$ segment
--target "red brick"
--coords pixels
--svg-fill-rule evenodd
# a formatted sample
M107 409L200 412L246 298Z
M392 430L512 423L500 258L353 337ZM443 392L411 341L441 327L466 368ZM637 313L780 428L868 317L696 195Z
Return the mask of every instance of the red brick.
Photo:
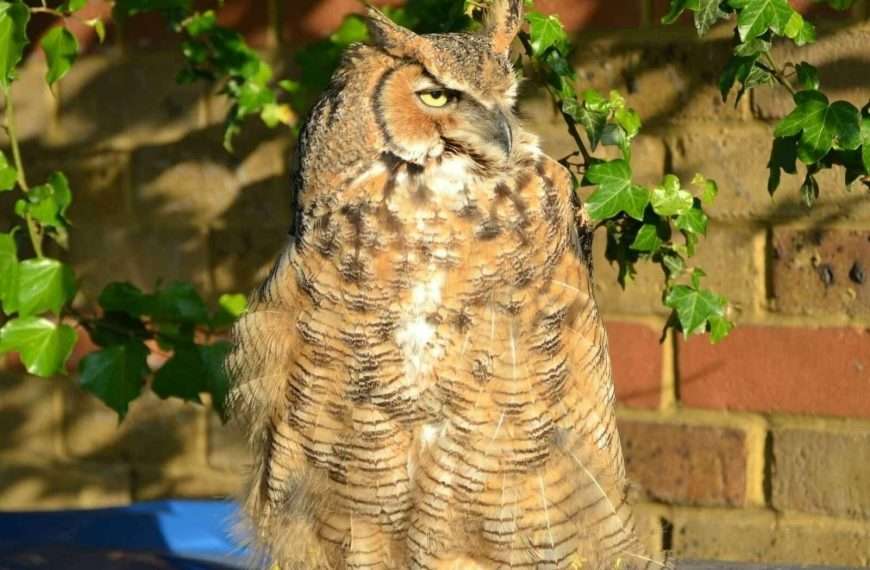
M812 21L821 20L840 20L849 19L851 15L850 10L836 10L824 3L817 0L790 0L790 5Z
M783 228L773 231L772 290L778 312L798 315L819 316L831 314L844 314L850 316L870 316L870 231L825 229L801 230Z
M706 338L695 337L678 345L679 391L682 402L689 407L859 417L870 417L870 335L867 331L849 328L822 328L816 329L777 327L741 326L736 329L720 344L712 346Z
M268 47L274 44L274 37L271 33L270 26L269 10L270 0L226 0L217 13L219 25L224 26L240 33L244 36L248 44L255 47ZM207 2L208 7L214 6L212 2Z
M557 14L569 32L592 29L617 29L637 27L642 24L642 0L538 0L535 4L537 10L547 14Z
M606 325L617 399L620 403L633 407L654 409L659 407L661 393L662 371L662 346L659 342L660 332L644 325L609 320Z
M619 426L629 480L639 485L648 499L673 504L704 506L739 506L745 504L747 458L745 433L739 429L708 426L692 426L621 420Z

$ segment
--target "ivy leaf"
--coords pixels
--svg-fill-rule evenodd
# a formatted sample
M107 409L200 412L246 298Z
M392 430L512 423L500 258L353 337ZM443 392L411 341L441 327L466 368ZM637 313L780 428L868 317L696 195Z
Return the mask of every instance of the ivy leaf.
M247 300L245 296L241 294L222 294L218 301L218 309L211 318L210 326L215 329L222 329L231 326L247 309Z
M297 117L289 105L269 102L265 104L260 112L260 116L266 126L270 128L274 128L280 124L291 126L296 123Z
M754 66L757 58L757 54L752 56L732 56L727 63L720 77L719 86L723 101L726 101L729 93L736 82L743 83L749 75Z
M0 305L6 314L10 315L17 310L18 300L18 283L19 263L17 257L17 247L12 233L0 233Z
M706 235L708 220L707 215L698 207L694 207L679 215L675 219L674 224L677 228L688 234L701 235Z
M662 263L666 270L669 280L680 276L685 270L685 261L678 253L672 252L667 252L662 257Z
M693 200L691 193L681 189L679 180L676 176L668 174L665 178L663 185L655 187L652 192L651 199L651 203L654 211L661 216L673 216L682 214L692 208Z
M862 161L866 175L870 175L870 116L866 113L862 116L861 123L860 132L862 143Z
M46 81L50 87L67 74L77 56L79 47L76 37L64 27L60 26L51 29L42 39L41 45L45 53L48 66Z
M9 163L4 153L0 150L0 192L4 192L13 189L17 181L18 174L15 168L11 165Z
M632 139L639 133L641 126L641 120L639 115L635 110L626 107L617 110L614 115L616 121L624 130L628 139Z
M701 198L702 202L707 203L712 203L718 194L718 184L713 180L707 178L700 173L696 173L692 180L692 185L700 189L702 193Z
M65 372L64 366L70 355L77 340L77 334L73 328L64 324L57 324L44 318L32 317L23 317L8 321L0 331L0 354L11 351L17 352L29 373L41 377L48 377Z
M124 313L132 316L139 317L150 313L151 298L135 286L127 282L114 282L106 286L100 294L98 302L105 312L115 312Z
M728 14L721 9L720 4L720 0L699 0L697 9L695 13L694 19L696 30L699 36L705 35L713 25L720 20L728 17Z
M74 297L76 290L75 280L73 271L66 265L57 260L46 258L22 260L19 265L19 277L18 292L19 314L24 317L49 311L55 314L60 314L61 308Z
M661 23L666 25L674 23L686 9L698 10L700 5L700 0L670 0L668 11L661 19Z
M811 23L806 21L801 14L797 12L793 12L789 18L783 31L783 35L794 40L799 47L815 41L816 37L815 27Z
M737 30L742 41L762 35L769 29L780 35L784 35L784 30L794 10L790 7L787 0L728 0L729 4L739 10Z
M149 300L149 313L155 320L160 321L195 325L207 323L209 319L208 310L202 298L191 283L181 282L174 282L164 289L158 290Z
M82 23L94 29L97 35L100 44L104 43L106 35L106 31L105 24L100 18L95 18L86 20Z
M665 305L675 310L684 335L705 332L707 323L711 317L723 317L727 303L725 299L711 291L693 286L675 285L668 292L665 299Z
M772 197L781 182L781 170L794 175L797 173L796 164L797 158L798 136L790 136L786 137L774 138L770 158L767 166L770 171L768 182L768 192Z
M639 230L630 248L636 251L647 252L653 253L659 250L664 241L659 237L656 224L645 223Z
M30 9L22 2L9 2L1 1L0 6L0 86L8 89L15 76L15 69L22 57L24 48L28 42L26 31L30 15Z
M199 393L207 391L207 370L196 345L177 346L173 355L156 373L152 385L152 390L161 398L177 397L186 401L201 403Z
M148 332L144 324L140 319L123 312L107 311L94 323L92 328L89 332L92 340L99 346L104 347L127 343L134 340L147 338Z
M710 325L711 343L717 343L724 339L734 328L734 324L725 317L717 315L710 316L708 320Z
M836 142L839 148L851 150L860 146L860 127L858 110L848 102L838 101L829 105L827 97L819 91L802 91L795 94L796 108L778 124L774 132L775 137L801 135L798 150L798 156L803 163L812 164L817 162L828 153Z
M526 16L529 26L532 50L535 55L540 56L552 47L560 51L567 51L568 41L567 35L561 21L556 17L552 15L545 15L538 12L529 12Z
M67 245L67 229L68 223L65 216L68 208L72 201L72 195L66 178L61 172L55 172L49 178L47 183L33 188L26 194L25 198L16 202L15 212L22 217L30 215L43 226L54 230L54 238L65 249Z
M70 14L79 10L87 4L87 0L67 0L62 3L59 9L65 13Z
M593 220L601 220L612 217L623 211L633 218L639 220L643 220L643 213L650 199L650 194L648 190L632 182L630 165L624 159L619 159L608 162L593 164L588 170L586 177L591 182L600 187L588 197L587 204L589 213Z
M798 80L804 90L818 90L820 83L818 71L814 66L804 61L796 65L796 69Z
M228 397L230 384L224 364L232 348L231 344L225 340L208 345L198 347L207 372L207 385L212 398L213 405L223 421L226 422L229 418L227 397Z
M80 383L83 389L90 392L119 414L122 420L129 409L129 403L138 397L141 392L146 376L149 371L147 363L148 349L141 341L133 341L109 347L88 355L79 364Z
M819 186L817 181L811 172L808 172L800 188L800 193L803 200L807 207L812 207L819 196L820 191Z
M214 10L208 10L204 12L199 12L193 15L186 20L183 25L185 30L191 37L196 38L213 31L217 25L217 18Z
M743 57L757 56L771 49L771 43L763 38L751 38L745 42L738 44L734 49L734 54Z
M594 111L585 107L579 107L575 104L574 106L577 110L573 113L568 113L584 127L590 142L591 149L594 151L600 142L607 124L608 113L600 111ZM565 105L563 102L563 110Z

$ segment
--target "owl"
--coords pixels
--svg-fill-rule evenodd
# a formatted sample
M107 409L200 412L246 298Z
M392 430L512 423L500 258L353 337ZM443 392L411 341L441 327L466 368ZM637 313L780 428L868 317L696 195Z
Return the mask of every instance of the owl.
M614 394L606 336L590 285L587 220L568 173L539 149L536 138L522 127L514 112L518 83L508 52L521 23L522 0L499 0L491 4L481 32L417 35L369 9L370 45L352 45L300 133L293 178L298 208L295 233L234 330L234 348L227 362L232 381L230 401L250 437L254 461L244 505L254 539L280 569L586 569L663 567L640 543L626 495L625 470L614 415Z

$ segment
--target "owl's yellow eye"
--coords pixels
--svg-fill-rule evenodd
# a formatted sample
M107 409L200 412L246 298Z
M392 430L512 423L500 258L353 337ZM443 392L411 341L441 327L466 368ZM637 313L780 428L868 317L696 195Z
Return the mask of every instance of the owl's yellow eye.
M419 98L425 105L436 108L445 106L449 100L448 92L444 90L432 90L418 93Z

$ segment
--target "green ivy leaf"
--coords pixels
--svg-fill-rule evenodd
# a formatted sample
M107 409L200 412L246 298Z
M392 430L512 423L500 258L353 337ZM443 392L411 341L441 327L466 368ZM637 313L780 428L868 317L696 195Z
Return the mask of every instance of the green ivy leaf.
M866 175L870 175L870 116L866 113L862 116L861 123L860 132L862 143L862 161Z
M803 201L807 207L812 207L818 198L820 191L818 183L812 173L808 172L800 188L800 194Z
M244 314L247 309L247 300L244 294L222 294L218 301L218 309L211 318L210 326L215 329L220 329L232 326L239 317Z
M709 316L708 322L710 323L711 343L717 343L724 339L731 331L734 327L733 323L724 317L718 315Z
M664 266L669 279L673 279L679 277L685 270L685 262L681 255L674 252L667 252L662 257L662 263Z
M720 0L699 0L697 9L695 13L694 19L696 30L699 36L705 35L714 24L720 20L728 17L728 14L721 9L720 4Z
M707 178L700 173L696 173L692 180L692 185L700 189L701 191L701 200L705 203L712 203L718 194L718 184L713 180Z
M708 222L708 218L700 207L694 207L676 217L674 225L685 233L697 235L706 235Z
M783 31L783 35L794 40L799 47L815 41L816 37L815 27L811 23L806 21L801 14L797 12L793 12L790 17Z
M665 304L676 311L681 328L686 336L696 333L703 333L706 329L707 323L711 317L723 317L727 303L725 299L709 290L683 285L675 285L668 292L665 299Z
M786 137L774 138L770 158L767 166L770 171L768 182L768 192L772 196L780 184L782 171L792 174L796 174L797 151L799 139L796 135Z
M65 13L68 14L74 13L82 8L87 4L87 0L67 0L62 3L59 9Z
M89 332L92 340L101 347L106 347L148 338L149 334L143 322L138 318L123 312L108 311L103 313L102 317L94 323Z
M199 347L199 351L207 373L207 383L212 399L213 405L223 421L226 422L229 418L229 412L227 404L230 382L224 364L232 348L231 344L225 340L208 345Z
M77 340L77 334L73 328L64 324L57 324L44 318L32 317L23 317L8 321L0 331L0 354L12 351L18 352L28 372L36 376L47 377L65 373L64 366L72 352Z
M17 247L12 233L0 233L0 304L5 314L10 315L17 310L18 302L18 285L19 263L17 257Z
M152 299L135 286L127 282L114 282L106 286L100 294L98 302L105 312L118 312L137 317L150 314Z
M196 345L176 347L173 356L155 373L152 389L161 399L176 397L186 401L201 403L200 393L208 391L207 380L207 372L199 351Z
M818 71L814 66L806 62L802 62L796 65L796 69L798 80L804 90L818 90L820 83Z
M814 90L798 92L795 96L796 108L778 124L774 132L775 137L793 136L800 134L800 140L798 148L798 156L803 163L810 164L816 163L830 151L834 144L843 149L856 149L860 144L860 127L858 110L848 102L838 101L829 105L827 97L823 93Z
M50 87L63 77L69 70L76 59L79 47L76 37L64 27L58 26L50 30L42 39L41 45L45 53L48 66L46 81Z
M526 14L526 19L529 24L529 31L533 53L538 56L542 56L546 51L552 47L563 52L567 51L568 41L567 35L563 26L559 19L552 15L545 15L538 12L530 12Z
M57 260L45 258L23 260L19 264L19 281L18 292L19 314L24 317L50 311L55 314L60 314L61 308L74 297L76 290L74 272L66 265Z
M22 57L24 47L28 44L27 32L27 26L30 16L30 9L22 2L9 2L1 1L0 6L0 86L7 89L15 78L15 69Z
M723 101L726 101L729 93L736 82L744 83L755 65L758 54L750 56L732 56L727 63L720 77L719 86Z
M149 313L156 321L196 325L209 323L209 316L207 306L192 284L185 282L174 282L167 287L156 292L149 301Z
M745 42L738 44L733 51L734 54L742 57L748 57L757 56L770 50L772 45L769 41L762 38L751 38Z
M25 199L17 201L15 209L16 213L22 217L30 215L43 226L54 230L53 236L62 247L66 247L68 223L66 219L66 212L72 201L72 196L67 179L61 172L55 172L49 178L47 183L33 188L25 195Z
M659 250L664 241L659 236L656 224L647 223L642 225L630 247L632 249L636 251L647 252L653 253Z
M121 420L126 415L130 402L137 398L141 392L146 376L149 372L147 363L148 349L141 341L132 341L125 344L112 346L86 356L79 364L80 381L82 388L94 395L119 414Z
M787 0L728 0L729 4L739 11L737 30L742 41L759 36L771 29L777 34L782 35L789 20L794 11L789 5Z
M206 10L208 11L195 13L184 22L184 29L191 37L196 38L211 32L217 27L217 18L214 10Z
M633 218L642 221L644 211L650 199L650 194L648 190L632 182L630 165L624 159L618 159L608 162L593 164L588 170L586 177L592 184L596 184L600 187L590 195L587 201L588 211L593 220L601 220L612 217L623 211Z
M670 0L668 11L661 19L661 23L666 25L674 23L686 9L698 10L700 6L700 0Z
M681 189L679 180L676 176L668 174L665 178L663 185L655 187L652 192L651 199L651 203L654 211L661 216L673 216L682 214L692 208L693 200L691 193Z
M352 15L344 19L339 27L330 37L330 41L339 46L345 47L353 43L362 42L368 40L368 30L364 19L356 15Z
M16 169L9 163L4 153L0 150L0 192L8 191L14 188L17 182L17 178L18 174Z
M620 108L615 112L614 117L617 122L624 130L628 139L632 139L639 133L641 126L641 120L639 114L633 109L625 107L627 108Z

